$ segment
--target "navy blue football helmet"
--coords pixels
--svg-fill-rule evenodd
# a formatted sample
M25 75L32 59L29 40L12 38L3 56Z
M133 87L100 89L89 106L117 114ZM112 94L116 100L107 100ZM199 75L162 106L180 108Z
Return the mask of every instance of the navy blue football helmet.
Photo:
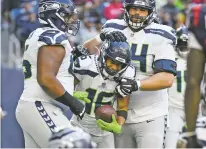
M130 47L128 43L126 42L116 42L106 41L102 44L101 48L100 59L100 71L104 78L105 77L110 79L114 79L113 78L116 74L120 74L125 71L128 66L129 66L131 62L131 58ZM121 68L120 70L114 70L109 68L106 62L107 60L108 59L109 59L114 63L122 67Z
M188 43L189 36L188 29L186 26L183 25L179 27L176 31L177 43L176 47L176 51L180 57L184 58L184 60L187 56L189 52Z
M124 0L123 6L124 6L125 13L124 14L124 19L127 23L130 28L134 31L138 31L143 28L152 23L155 18L153 16L156 11L156 4L155 0ZM135 7L142 8L148 10L149 13L148 16L145 17L136 15L131 15L129 14L129 10L131 7ZM135 19L141 20L137 23L132 21L132 18L137 18Z
M52 134L52 136L49 140L48 147L51 148L95 148L96 146L96 145L92 140L91 136L87 133L85 132L81 129L77 127L66 127L68 128L63 128L59 130Z
M44 25L59 29L60 30L66 33L68 33L72 35L76 35L80 27L80 21L78 20L77 11L73 3L69 0L41 0L39 4L38 12L39 22Z

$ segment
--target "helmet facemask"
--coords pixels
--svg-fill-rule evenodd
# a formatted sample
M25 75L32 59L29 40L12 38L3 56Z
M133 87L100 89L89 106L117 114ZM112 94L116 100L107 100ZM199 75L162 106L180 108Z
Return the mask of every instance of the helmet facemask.
M138 4L131 3L127 4L129 3L124 3L124 11L125 9L124 18L125 22L127 22L128 26L134 31L138 31L153 22L154 18L153 15L155 11L155 8L154 8L148 4L142 5L142 3L138 5ZM130 9L137 9L137 8L141 10L148 10L148 15L146 16L141 16L136 14L132 15L129 13ZM132 20L134 19L138 20L136 21Z
M60 13L61 18L65 19L64 20L65 28L66 32L74 36L77 34L80 27L80 20L79 22L77 13L70 14L66 13Z
M107 73L111 76L113 76L120 72L122 70L126 67L126 64L120 62L109 57L110 56L106 56L104 57L105 61L105 65L104 68Z

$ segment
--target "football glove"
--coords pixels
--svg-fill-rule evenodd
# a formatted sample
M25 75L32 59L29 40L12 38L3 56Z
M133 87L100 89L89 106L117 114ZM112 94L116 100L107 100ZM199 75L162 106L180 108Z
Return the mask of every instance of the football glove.
M114 115L112 115L112 122L110 123L108 123L100 119L96 120L96 122L99 128L101 128L103 130L119 134L120 132L121 134L122 126L118 124Z
M81 45L77 45L79 46L73 47L72 55L73 53L73 60L75 61L76 58L81 56L84 55L89 55L90 54L87 48L85 48Z
M196 133L194 132L186 132L182 133L179 137L179 138L177 142L177 148L201 148L201 147L197 140Z
M86 97L88 97L88 92L80 91L74 91L73 96L73 97L78 98L76 99L86 102L84 103L89 103L92 101Z
M102 41L109 40L112 42L116 42L114 41L119 42L124 42L128 39L126 37L121 31L113 30L105 28L104 30L103 28L100 34L100 37Z
M134 80L122 78L119 84L120 85L117 85L115 89L116 93L117 93L121 96L124 97L129 95L134 91L135 91L139 90L138 83Z

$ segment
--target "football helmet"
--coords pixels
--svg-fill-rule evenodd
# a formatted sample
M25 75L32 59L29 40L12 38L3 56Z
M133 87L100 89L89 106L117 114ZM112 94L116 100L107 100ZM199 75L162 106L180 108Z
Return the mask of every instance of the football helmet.
M80 27L80 21L78 20L77 11L73 3L69 0L41 0L39 4L38 12L39 22L45 26L49 26L55 28L56 28L66 33L68 33L72 35L76 35Z
M124 14L124 19L130 28L134 31L138 31L145 27L151 23L152 23L155 18L153 16L156 10L156 5L155 0L124 0L123 6L124 8L125 13ZM145 17L137 15L130 15L129 13L129 9L132 7L137 7L145 9L147 9L149 13L148 16ZM132 18L138 18L136 19L141 20L140 22L136 23L132 21Z
M102 44L101 48L99 65L100 71L104 78L105 77L111 79L117 74L120 74L125 71L128 66L131 62L131 58L130 47L128 43L126 42L116 42L106 41ZM112 65L116 65L116 69L114 69L110 66Z
M186 59L189 52L188 44L188 40L189 36L188 30L186 26L183 25L179 27L176 31L177 43L176 47L176 51L180 57L184 58L185 59Z
M96 146L96 145L92 140L91 136L87 133L85 132L81 129L80 128L71 126L72 127L62 128L56 131L56 132L52 134L51 138L49 140L48 147L51 148L95 148Z

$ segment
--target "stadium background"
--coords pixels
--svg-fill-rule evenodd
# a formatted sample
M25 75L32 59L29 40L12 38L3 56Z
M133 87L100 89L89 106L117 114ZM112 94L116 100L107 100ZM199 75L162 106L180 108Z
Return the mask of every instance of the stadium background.
M1 148L24 148L24 142L20 127L16 121L15 116L15 109L19 98L22 92L23 88L23 78L24 80L23 72L21 66L22 54L24 50L24 43L26 39L32 31L39 27L39 23L37 17L38 4L38 0L1 0L1 71L1 105L3 109L7 112L7 116L2 120L1 125ZM81 21L81 27L79 33L75 36L68 38L73 46L80 44L89 39L93 37L100 32L102 26L106 20L111 19L118 18L122 18L123 14L122 5L123 0L73 0L79 11L79 17ZM185 22L188 4L190 3L189 0L156 0L157 6L157 11L160 18L161 23L167 25L171 26L175 29ZM66 114L70 119L71 116L70 111L67 111ZM201 0L195 0L192 2L197 2Z

